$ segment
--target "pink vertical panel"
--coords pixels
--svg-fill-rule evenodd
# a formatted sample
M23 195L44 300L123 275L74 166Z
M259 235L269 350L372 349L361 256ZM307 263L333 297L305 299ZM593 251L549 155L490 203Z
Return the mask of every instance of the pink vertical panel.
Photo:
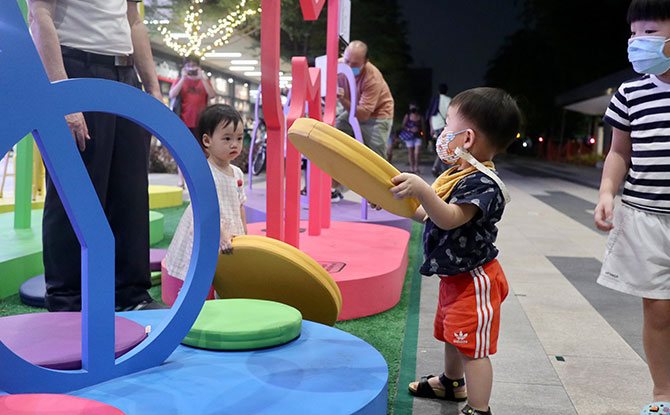
M263 109L267 130L267 197L266 202L267 224L267 236L283 241L284 237L282 224L284 217L284 160L285 122L281 104L278 78L280 53L280 28L281 2L274 0L262 0L261 29L261 79L263 99Z
M323 121L330 125L334 125L336 117L337 91L337 69L339 54L339 0L329 0L328 5L327 40L326 50L327 54L327 77L324 116Z
M329 193L330 183L324 188L322 177L326 174L312 164L310 170L309 211L309 235L320 235L323 225L322 220L324 213L323 194ZM309 76L310 82L308 85L309 117L321 121L322 119L321 96L320 92L321 78L320 68L309 68Z
M298 249L299 247L300 203L301 169L301 154L289 140L287 144L286 169L286 216L284 224L285 241ZM287 126L289 129L298 118L304 117L305 112L306 90L306 85L309 81L307 58L303 57L293 57L292 62L292 73L293 79L292 96L287 118Z
M339 54L339 0L328 0L328 7L327 38L327 74L325 104L323 121L330 125L334 125L336 117L337 91L337 69ZM330 197L331 179L326 173L322 172L322 194L321 217L321 228L330 228L331 216L331 201Z
M332 178L325 173L326 172L321 171L321 213L321 217L320 222L321 228L326 229L330 228L331 224L331 191Z
M327 0L300 0L301 7L303 14L304 19L309 21L318 19L318 17L323 7Z
M321 178L324 173L314 164L311 162L309 170L309 215L308 234L311 236L317 236L321 234L321 217L322 193L327 190L322 188Z

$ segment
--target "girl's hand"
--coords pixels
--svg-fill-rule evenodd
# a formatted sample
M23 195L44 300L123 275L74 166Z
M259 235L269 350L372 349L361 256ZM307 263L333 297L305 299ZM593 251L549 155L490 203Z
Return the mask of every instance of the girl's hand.
M418 197L426 192L432 192L432 190L428 184L420 177L416 175L407 173L402 173L392 179L392 183L396 185L389 190L394 194L394 199L399 199L401 200L410 197Z
M610 231L614 227L612 223L613 219L614 201L613 196L609 195L601 195L598 203L595 209L594 214L595 223L597 228L602 231Z
M221 230L220 247L220 252L225 255L234 253L233 252L232 241L233 235L224 230Z

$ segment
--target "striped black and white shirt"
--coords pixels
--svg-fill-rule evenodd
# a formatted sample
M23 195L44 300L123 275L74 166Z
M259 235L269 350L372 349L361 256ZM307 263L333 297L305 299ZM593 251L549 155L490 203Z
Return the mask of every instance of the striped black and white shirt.
M604 117L604 121L616 128L630 133L632 144L631 163L624 186L622 202L634 208L656 213L670 214L670 85L663 82L653 75L646 75L623 83L613 97Z

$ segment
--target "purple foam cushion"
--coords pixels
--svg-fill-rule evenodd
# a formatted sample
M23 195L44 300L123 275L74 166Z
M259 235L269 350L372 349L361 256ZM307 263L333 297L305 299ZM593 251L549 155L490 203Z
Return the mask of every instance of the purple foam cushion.
M54 394L18 394L10 395L0 396L0 414L7 415L33 415L37 414L44 415L124 415L124 413L118 409L103 403L88 399L66 395Z
M74 370L81 369L81 312L53 312L18 315L0 318L0 340L16 354L25 360L35 365L58 370ZM146 331L144 326L125 318L115 316L115 356L118 357L126 353L146 338Z
M168 250L162 249L150 249L150 271L161 271L161 262L165 256Z

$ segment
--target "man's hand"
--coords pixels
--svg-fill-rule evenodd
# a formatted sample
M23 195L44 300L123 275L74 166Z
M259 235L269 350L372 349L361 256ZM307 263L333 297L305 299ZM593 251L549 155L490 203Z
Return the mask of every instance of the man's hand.
M163 102L163 96L160 90L153 90L151 91L147 91L149 94L161 102Z
M73 135L78 147L80 151L84 151L86 147L86 141L91 139L87 127L84 116L81 112L69 114L65 117L69 127Z
M185 65L183 68L182 66L181 73L181 77L182 79L186 78L188 74L188 71Z
M339 87L337 89L337 97L339 98L343 97L345 92L344 89L345 88Z
M391 180L396 185L389 190L394 194L394 199L404 199L410 197L419 197L424 194L432 192L431 187L420 177L416 175L407 173L402 173Z
M614 201L613 196L605 194L600 196L599 201L595 209L594 214L595 223L597 228L602 231L610 231L614 227L612 223L613 219Z

